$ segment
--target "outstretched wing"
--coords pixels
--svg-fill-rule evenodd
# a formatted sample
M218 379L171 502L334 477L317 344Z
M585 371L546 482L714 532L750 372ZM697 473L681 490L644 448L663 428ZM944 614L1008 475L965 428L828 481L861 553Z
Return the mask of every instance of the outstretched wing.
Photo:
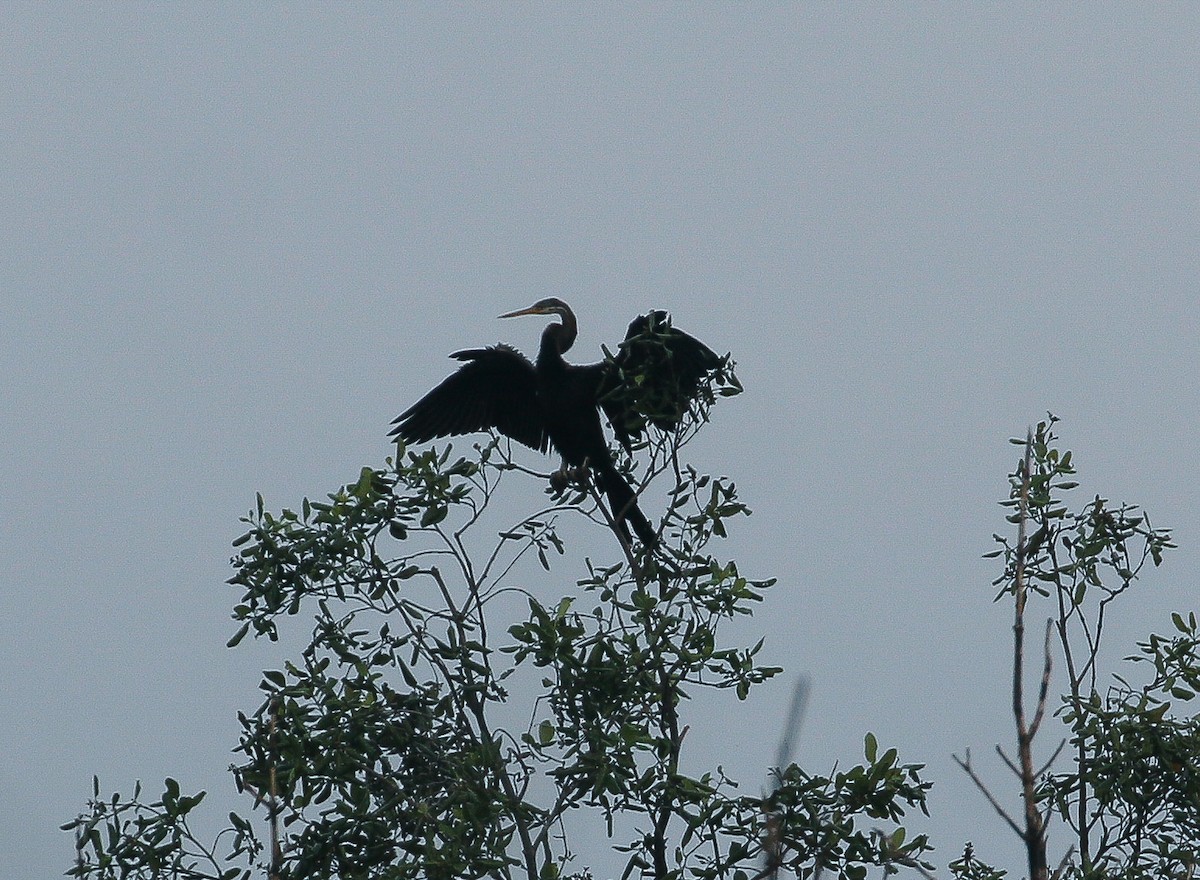
M548 438L537 398L537 381L534 367L528 359L510 347L502 344L492 347L457 352L451 355L465 364L394 420L390 436L401 438L408 443L418 443L441 437L494 430L544 453L548 448Z
M672 327L667 312L656 310L635 319L630 325L617 354L603 365L604 371L599 394L600 403L620 442L628 451L634 438L642 435L647 421L663 430L670 430L678 424L700 392L702 379L725 366L725 361L696 338Z

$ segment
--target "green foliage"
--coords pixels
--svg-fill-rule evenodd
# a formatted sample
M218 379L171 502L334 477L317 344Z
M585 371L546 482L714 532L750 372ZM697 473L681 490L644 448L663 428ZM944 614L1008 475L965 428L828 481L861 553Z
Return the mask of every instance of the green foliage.
M962 857L949 863L948 867L951 875L956 880L1003 880L1007 872L993 868L975 857L973 845L967 842Z
M905 829L897 824L908 808L916 808L928 814L925 801L930 785L920 778L921 765L900 765L896 749L888 749L879 756L875 736L867 734L865 752L866 763L829 776L813 775L794 764L777 773L777 787L761 806L751 799L742 804L747 811L764 806L770 830L765 839L779 841L779 848L769 862L802 878L816 877L824 870L852 880L866 877L870 866L931 866L919 860L932 849L925 834L909 838ZM746 846L753 846L750 836L762 837L765 829L748 814L742 818L747 832ZM879 823L888 823L885 832Z
M1169 531L1153 528L1147 515L1134 505L1114 505L1100 496L1073 510L1063 495L1078 486L1071 452L1058 449L1053 414L1033 434L1028 475L1022 462L1010 476L1009 523L1019 524L1022 491L1028 476L1026 539L1024 545L996 535L1001 548L988 555L1004 558L1005 570L996 581L1001 596L1015 593L1021 577L1029 590L1050 600L1051 621L1066 667L1067 690L1059 713L1069 730L1070 767L1060 771L1044 770L1035 794L1038 809L1063 821L1074 842L1062 861L1060 877L1111 878L1192 877L1200 860L1200 778L1196 771L1196 756L1200 754L1200 714L1173 714L1172 705L1190 701L1200 689L1200 668L1195 615L1174 615L1175 637L1152 636L1129 661L1154 666L1152 681L1137 688L1120 675L1105 677L1100 665L1105 623L1113 604L1135 586L1148 563L1160 566L1165 551L1174 547Z
M1069 510L1063 494L1078 487L1071 451L1059 451L1054 426L1058 420L1054 415L1039 424L1034 435L1028 499L1029 537L1020 557L1030 589L1057 600L1060 620L1078 625L1088 647L1095 645L1109 604L1132 586L1148 560L1159 566L1164 550L1174 547L1168 531L1152 529L1148 516L1135 505L1122 504L1115 506L1099 495L1076 511ZM1007 538L997 534L993 537L1002 547L987 556L1004 556L1005 572L994 582L1010 594L1014 590L1019 548ZM1024 475L1023 464L1009 475L1010 497L1001 504L1014 510L1008 521L1016 525ZM1096 604L1095 618L1088 617L1089 601ZM1014 444L1024 445L1025 439L1013 439Z
M748 512L729 479L706 476L680 461L679 451L703 424L716 398L739 389L730 372L694 399L686 420L645 440L621 466L641 487L665 475L671 479L655 552L635 555L623 544L615 560L569 560L567 522L579 515L608 529L612 518L588 486L549 491L548 507L496 531L487 513L503 481L520 467L497 439L455 459L449 449L405 452L320 500L274 514L258 497L234 556L236 647L249 635L275 641L287 616L311 621L311 637L298 656L262 673L258 708L243 714L233 781L250 800L250 818L235 812L211 845L202 844L189 823L205 792L187 795L169 778L160 799L101 797L98 780L86 813L63 827L77 835L75 878L245 880L254 875L293 880L504 878L591 880L593 854L578 854L570 838L574 810L596 819L625 863L622 878L760 880L775 876L860 878L910 869L931 877L930 842L901 825L908 810L927 810L923 771L866 734L863 763L821 776L794 764L773 770L768 794L744 795L720 767L692 768L682 759L691 695L704 688L740 699L781 671L758 661L762 645L728 644L725 623L752 614L774 581L748 577L712 549ZM1074 837L1056 878L1192 878L1200 859L1200 714L1183 711L1200 691L1200 635L1195 614L1174 615L1172 636L1151 635L1131 661L1152 674L1139 686L1118 675L1101 688L1100 647L1108 610L1173 543L1138 508L1097 497L1074 511L1063 496L1077 486L1071 452L1058 450L1054 416L1039 425L1004 502L1018 538L995 536L1004 565L998 597L1017 597L1019 657L1026 594L1045 599L1065 662L1067 687L1059 715L1069 730L1069 767L1045 766L1023 790L1039 817L1028 846L1046 846L1040 823L1053 814ZM977 859L970 844L946 869L956 880L1001 880L1006 874ZM1047 654L1043 683L1024 748L1041 726L1051 668ZM568 591L546 585L548 574L575 565ZM270 830L265 843L254 831L264 813Z
M722 636L723 623L752 613L773 581L748 577L711 549L748 511L730 480L703 475L680 461L679 451L703 424L715 399L738 389L725 359L717 386L703 389L682 423L640 445L639 485L666 474L673 481L658 531L665 537L653 554L634 555L613 540L621 555L605 564L585 559L565 594L537 582L534 558L546 572L564 567L570 515L608 521L599 499L583 487L505 528L489 532L488 511L503 479L522 469L498 440L456 459L446 450L405 451L321 500L274 514L259 497L237 542L232 583L241 589L231 647L252 636L278 640L283 617L311 619L311 639L299 656L263 673L258 709L242 714L234 780L256 809L280 821L280 852L257 842L243 817L230 816L232 855L285 878L425 878L589 876L590 856L578 856L568 838L566 816L581 808L602 823L629 876L748 878L770 863L809 877L828 869L847 877L864 877L869 865L906 864L929 849L925 837L909 837L899 823L907 809L925 807L920 769L871 744L866 764L821 777L794 766L779 769L768 797L741 796L720 768L690 770L680 760L691 693L704 688L739 698L780 671L757 660L763 644L731 645ZM172 877L230 879L236 874L201 873L174 808L195 803L176 794L155 804L97 799L75 825L83 834L77 877L155 877L168 859ZM109 821L107 837L92 832Z
M162 797L150 803L142 799L141 784L136 785L132 797L126 800L117 794L101 800L99 779L93 776L93 797L89 804L89 812L62 826L63 830L75 832L77 856L76 865L66 872L69 876L102 880L169 877L184 880L242 880L249 877L262 848L249 821L235 812L229 814L230 826L210 845L203 844L191 829L191 812L206 798L204 790L192 795L183 795L178 781L166 778Z
M1069 706L1064 717L1071 726L1072 742L1086 757L1085 763L1069 772L1049 775L1043 792L1061 818L1078 834L1081 827L1096 839L1089 870L1080 869L1070 876L1128 878L1191 878L1200 864L1200 774L1196 759L1200 754L1200 712L1174 713L1172 705L1192 700L1200 683L1200 638L1194 613L1186 618L1173 615L1178 634L1169 638L1153 634L1129 660L1154 666L1153 680L1137 688L1118 676L1104 697L1093 694L1077 707ZM1087 804L1082 827L1079 821L1079 805Z

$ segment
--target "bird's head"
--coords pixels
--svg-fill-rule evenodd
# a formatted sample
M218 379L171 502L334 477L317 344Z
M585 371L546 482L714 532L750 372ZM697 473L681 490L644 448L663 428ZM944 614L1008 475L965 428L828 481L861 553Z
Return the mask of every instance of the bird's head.
M539 300L529 307L501 315L500 318L508 318L531 315L557 315L565 319L573 318L573 314L565 302L555 297L550 297Z

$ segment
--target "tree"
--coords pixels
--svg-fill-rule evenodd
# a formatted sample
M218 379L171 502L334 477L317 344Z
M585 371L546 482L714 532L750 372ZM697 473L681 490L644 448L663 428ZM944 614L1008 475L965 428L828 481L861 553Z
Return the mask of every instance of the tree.
M1026 848L1030 878L1179 878L1195 876L1200 863L1200 714L1174 715L1173 704L1190 702L1200 690L1200 640L1195 613L1173 615L1174 636L1151 635L1127 661L1154 667L1151 680L1136 686L1120 673L1105 677L1101 670L1105 623L1112 609L1135 587L1147 563L1160 566L1165 551L1173 547L1169 531L1152 528L1148 515L1132 504L1114 504L1100 496L1072 511L1063 495L1078 487L1071 451L1060 450L1052 414L1025 438L1011 441L1023 447L1023 457L1009 477L1008 522L1017 527L1016 539L995 535L1000 548L987 555L1004 561L997 598L1014 600L1012 701L1017 740L1015 760L997 745L999 756L1021 784L1021 813L1015 816L999 802L972 766L969 752L959 763ZM1049 711L1053 660L1052 642L1057 642L1065 668L1067 688L1057 712L1068 732L1039 768L1034 759L1034 742ZM1032 602L1049 602L1037 692L1030 716L1025 697L1025 622ZM1054 862L1050 859L1049 827L1055 819L1064 824L1069 843ZM1001 875L968 853L960 863L961 877L996 877ZM1066 769L1055 769L1064 747L1069 761Z
M496 438L457 458L450 449L405 450L322 500L272 514L260 496L237 546L232 582L244 591L232 614L241 626L229 643L233 648L248 635L275 640L282 616L312 616L311 640L299 656L263 673L261 704L244 715L233 779L250 803L210 845L197 840L189 821L205 792L188 795L170 778L160 799L101 797L98 780L87 812L66 827L77 836L76 878L313 878L589 877L596 855L577 852L572 826L600 823L623 863L622 877L750 878L776 875L866 877L870 867L925 866L928 841L899 824L908 809L924 809L928 783L868 733L864 764L818 776L794 764L775 769L769 794L743 795L718 767L692 768L683 756L690 693L712 688L739 699L780 671L756 661L761 645L728 646L722 624L751 612L774 581L747 577L714 549L729 527L750 513L730 480L701 474L682 457L717 399L740 390L727 359L678 429L658 433L618 465L640 492L655 481L668 483L656 550L637 552L622 542L604 563L567 554L577 516L611 529L614 515L593 487L576 484L531 515L498 526L495 497L515 474L533 474ZM556 578L566 568L571 587L534 583L532 560Z

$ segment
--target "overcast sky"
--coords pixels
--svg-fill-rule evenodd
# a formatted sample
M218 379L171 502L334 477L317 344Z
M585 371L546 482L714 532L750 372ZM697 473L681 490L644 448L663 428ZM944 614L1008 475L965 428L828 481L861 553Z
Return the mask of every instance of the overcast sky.
M780 577L766 609L743 633L790 673L739 711L694 718L696 761L723 765L755 792L775 752L793 675L809 674L814 691L795 757L814 772L859 758L865 731L929 767L933 836L942 865L970 838L980 853L1021 874L1015 842L951 763L950 752L1012 742L1007 692L1009 608L991 605L994 562L985 561L1017 450L1005 441L1052 409L1083 472L1078 504L1095 493L1143 504L1182 544L1109 631L1116 657L1196 603L1200 229L1200 12L1186 4L511 5L7 4L0 8L0 365L4 451L0 464L0 850L8 877L54 877L71 866L72 841L56 828L83 808L95 772L107 790L176 775L187 789L209 788L216 818L229 811L236 710L256 707L258 670L282 662L282 646L229 649L229 545L259 490L276 509L330 491L388 455L387 422L451 369L449 351L504 340L533 352L540 321L496 322L495 316L553 294L574 305L582 328L574 359L593 360L650 306L738 361L746 393L722 406L693 451L701 467L732 475L755 512L724 549L749 575ZM980 757L1002 797L1017 793L993 761Z

